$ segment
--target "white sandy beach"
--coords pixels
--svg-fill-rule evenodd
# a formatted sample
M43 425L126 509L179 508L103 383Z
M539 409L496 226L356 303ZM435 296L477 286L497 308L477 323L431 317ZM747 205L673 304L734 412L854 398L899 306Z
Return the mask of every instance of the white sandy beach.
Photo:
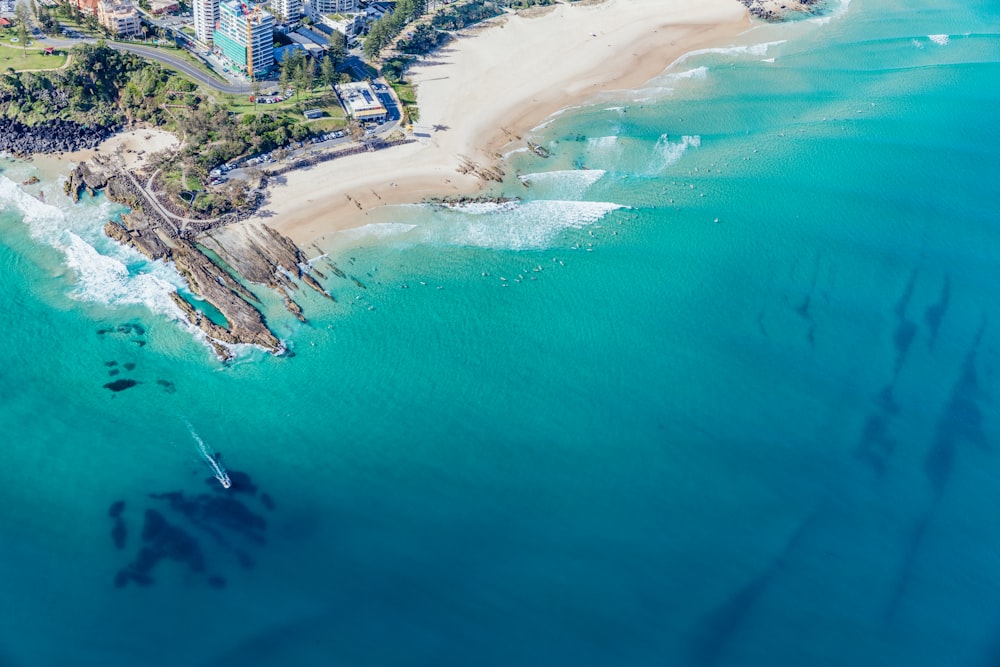
M55 155L41 154L33 156L32 161L41 173L54 175L65 171L66 163L79 163L93 158L97 152L106 155L117 154L128 169L141 169L146 158L152 154L166 149L180 147L180 141L177 136L164 130L153 128L140 128L116 134L101 143L97 149L87 149Z
M749 24L747 9L736 0L608 0L570 5L560 4L547 11L497 18L489 24L472 29L411 69L420 111L418 130L431 136L414 144L343 158L284 175L263 208L265 221L301 244L320 241L326 234L364 225L369 211L381 205L418 202L430 196L473 194L484 187L480 179L457 172L463 156L488 167L498 163L500 150L559 110L579 104L604 91L636 88L659 74L684 53L704 47L729 45Z

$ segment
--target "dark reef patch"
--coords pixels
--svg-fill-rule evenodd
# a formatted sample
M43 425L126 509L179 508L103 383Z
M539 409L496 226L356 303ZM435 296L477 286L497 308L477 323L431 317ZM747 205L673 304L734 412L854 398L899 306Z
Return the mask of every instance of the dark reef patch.
M254 504L258 502L265 511L274 511L275 503L269 494L258 495L258 487L248 473L232 470L228 472L232 485L229 489L223 488L214 477L209 479L211 491L194 493L179 490L147 494L152 504L144 510L137 554L115 575L114 586L119 589L133 583L142 586L153 586L155 573L169 562L179 566L187 577L198 576L212 589L226 589L230 582L218 572L225 571L225 563L214 563L209 574L209 559L218 560L219 553L226 554L242 569L254 568L255 561L250 552L258 545L265 545L268 523ZM111 504L107 513L115 522L112 532L112 539L117 549L124 549L128 530L124 515L125 501L119 500ZM214 544L218 547L206 551L204 540L210 538L208 545Z
M126 378L117 380L104 384L103 387L115 392L120 392L140 384L135 380Z
M112 503L109 508L108 513L109 517L116 518L120 516L124 510L125 506L125 500L119 500Z

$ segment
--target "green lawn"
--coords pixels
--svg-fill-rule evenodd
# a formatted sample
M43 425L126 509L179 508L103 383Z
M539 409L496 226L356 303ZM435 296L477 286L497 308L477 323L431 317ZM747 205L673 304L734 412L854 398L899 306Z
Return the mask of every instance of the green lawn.
M45 55L43 49L38 47L38 43L28 46L26 51L22 49L21 44L11 44L8 38L4 38L0 43L0 72L12 67L15 71L43 69L56 69L65 64L67 57L65 51L57 51L52 55Z
M274 104L257 104L255 109L255 104L249 101L249 95L227 95L223 96L226 108L230 111L238 114L253 113L269 113L289 116L299 121L303 120L301 109L322 108L331 118L344 119L344 112L332 90L317 90L302 95L300 102L294 95L288 100Z
M419 120L419 109L417 106L416 94L415 90L411 84L405 81L394 82L390 82L401 104L409 117L411 123Z

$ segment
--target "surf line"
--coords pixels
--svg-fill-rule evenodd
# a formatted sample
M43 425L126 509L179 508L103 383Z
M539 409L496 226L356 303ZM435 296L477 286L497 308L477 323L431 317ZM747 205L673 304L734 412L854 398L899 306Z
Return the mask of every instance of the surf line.
M219 455L211 450L198 435L195 431L192 425L188 423L189 432L197 444L200 454L206 462L216 478L223 487L227 489L231 487L231 481L227 473L219 461Z

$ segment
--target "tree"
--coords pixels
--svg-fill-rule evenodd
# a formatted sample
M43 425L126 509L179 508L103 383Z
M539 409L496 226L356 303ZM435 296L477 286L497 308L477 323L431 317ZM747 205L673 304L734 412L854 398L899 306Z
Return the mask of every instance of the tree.
M310 57L308 57L303 64L303 81L306 92L312 92L315 84L315 61Z
M331 35L328 41L329 46L328 57L332 60L332 64L335 69L340 67L345 61L347 53L347 40L345 35L338 31L334 31L333 35Z
M296 97L300 100L300 92L311 92L315 79L314 68L314 64L311 58L303 57L295 70Z
M332 85L335 83L335 79L337 75L332 58L328 55L322 59L320 69L320 77L324 85Z
M26 47L29 33L30 10L23 0L15 6L15 16L17 23L18 38L21 43L24 57L26 57Z
M291 77L289 70L285 65L288 61L287 57L280 67L279 80L278 82L280 95L284 97L288 89Z

